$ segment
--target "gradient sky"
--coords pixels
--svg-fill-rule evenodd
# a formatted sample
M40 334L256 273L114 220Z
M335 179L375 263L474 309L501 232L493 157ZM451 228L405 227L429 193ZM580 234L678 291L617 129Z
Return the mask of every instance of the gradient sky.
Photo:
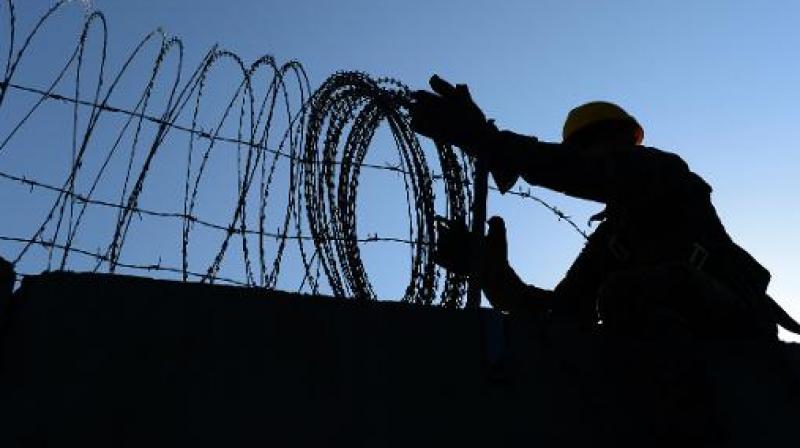
M713 201L730 234L774 274L769 292L795 316L800 318L800 278L797 268L800 257L800 213L796 196L800 189L800 147L794 134L800 119L800 66L798 62L800 5L792 1L578 1L572 0L520 1L411 1L397 2L359 1L145 0L93 0L93 6L108 16L112 49L128 49L146 33L158 26L186 41L188 65L193 67L212 44L218 43L250 60L268 52L281 61L296 59L303 63L315 87L336 70L358 70L397 78L414 88L423 88L432 72L469 86L476 100L500 127L556 141L568 109L588 100L603 99L617 102L639 119L646 131L645 144L680 154L714 189ZM511 242L510 259L525 280L543 287L553 287L581 248L582 239L540 207L523 200L491 196L490 213L505 216ZM540 195L583 223L601 206L534 189ZM18 2L19 14L34 17L50 3L44 0ZM362 220L379 222L384 204L364 206ZM74 39L75 27L64 27L62 31L65 39ZM397 294L393 282L387 279L387 295ZM397 266L373 268L397 272Z

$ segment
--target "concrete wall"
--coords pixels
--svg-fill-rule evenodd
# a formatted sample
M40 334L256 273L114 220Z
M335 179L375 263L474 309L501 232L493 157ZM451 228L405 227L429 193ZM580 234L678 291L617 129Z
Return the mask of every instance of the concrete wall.
M798 352L796 346L738 341L647 341L583 332L574 328L503 316L488 310L470 311L415 307L394 303L367 303L230 287L180 283L119 276L57 273L26 279L22 287L5 301L0 347L0 446L367 446L608 446L631 442L643 445L774 446L800 434L792 425L799 423Z

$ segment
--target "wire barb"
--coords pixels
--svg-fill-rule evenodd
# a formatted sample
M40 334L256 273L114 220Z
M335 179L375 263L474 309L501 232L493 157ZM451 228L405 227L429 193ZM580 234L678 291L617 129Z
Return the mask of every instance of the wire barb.
M0 110L9 115L0 131L0 156L12 151L26 127L35 126L47 103L70 109L70 154L65 179L45 182L43 173L16 173L0 164L0 180L24 187L39 198L54 197L41 222L25 237L0 235L0 241L19 249L12 260L26 269L42 262L30 253L33 246L47 250L47 268L68 269L77 266L72 256L93 262L93 271L115 272L119 269L160 273L186 281L219 282L250 287L277 288L289 244L296 244L298 256L291 259L303 272L300 288L318 294L324 277L334 295L372 301L377 297L361 256L361 244L403 244L410 250L410 274L402 300L420 305L464 306L466 278L439 270L434 263L436 192L442 192L446 217L468 223L474 194L470 180L474 169L472 162L447 145L436 145L433 162L409 125L410 89L395 78L374 78L359 72L335 72L314 91L302 65L294 60L280 65L268 54L248 65L233 53L213 46L191 72L185 72L183 43L157 29L140 40L115 73L107 67L108 31L104 14L94 11L87 13L74 47L49 84L37 87L18 80L20 63L32 55L37 36L70 1L56 1L21 40L17 38L17 20L14 0L6 0L9 44L4 73L0 78ZM402 178L406 199L407 235L381 237L377 231L359 232L356 223L359 184L363 170L383 172ZM133 230L155 219L180 224L180 266L172 266L159 257L155 263L133 263L125 260ZM227 220L209 219L201 211L208 200L205 191L219 181L219 156L235 151L235 175L236 193L227 210ZM170 172L181 179L182 210L158 210L141 204L155 188L152 173L161 163L171 163ZM378 127L388 127L397 152L397 161L376 164L365 161ZM213 73L224 69L236 72L235 89L227 94L213 89ZM208 230L219 239L209 262L202 262L195 252L209 253L209 247L196 248L197 234ZM539 203L586 236L566 214L523 189L509 193ZM82 235L101 235L103 226L109 230L110 238L93 252L79 247ZM179 149L179 140L186 141L183 167L165 153ZM140 92L121 80L145 74ZM240 265L243 272L228 274L230 267ZM20 107L21 98L33 99L27 107ZM220 113L211 123L203 122L212 113ZM119 104L121 91L131 104ZM278 197L278 182L286 195Z

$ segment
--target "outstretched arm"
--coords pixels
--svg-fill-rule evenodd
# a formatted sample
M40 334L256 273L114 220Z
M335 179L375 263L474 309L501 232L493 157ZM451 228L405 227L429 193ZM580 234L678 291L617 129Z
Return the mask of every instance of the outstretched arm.
M552 306L553 292L525 284L508 264L505 222L496 216L488 220L489 229L481 245L480 253L483 258L480 280L481 288L494 308L503 311L515 313L523 312L532 313L546 313ZM434 259L437 264L452 272L469 276L469 244L470 238L469 231L463 223L456 221L440 220L437 226L437 238Z
M520 135L509 131L499 131L475 103L465 85L452 85L434 75L430 82L432 91L415 91L410 107L411 125L414 130L437 141L458 146L472 156L485 159L500 190L507 191L520 176L531 184L562 192L571 196L606 203L616 200L624 202L648 197L652 199L675 186L674 181L686 178L680 174L689 174L688 167L678 156L653 149L629 145L612 148L581 148L562 144L541 142L534 137Z
M489 227L485 240L484 257L486 261L483 265L484 269L481 275L481 286L489 301L495 309L516 314L522 313L545 314L552 308L553 292L524 283L510 265L508 261L506 229L502 218L495 216L488 220Z
M521 176L528 183L561 192L574 197L605 203L614 200L631 200L635 196L655 196L672 188L690 173L684 161L676 155L651 148L636 146L578 148L558 143L541 142L534 137L521 135L508 131L497 131L492 137L485 140L483 146L472 149L478 157L486 157L496 183L501 191L508 191Z
M484 276L482 286L487 298L495 309L513 314L526 313L543 314L548 312L552 307L554 295L553 291L543 289L524 283L510 265L506 264Z

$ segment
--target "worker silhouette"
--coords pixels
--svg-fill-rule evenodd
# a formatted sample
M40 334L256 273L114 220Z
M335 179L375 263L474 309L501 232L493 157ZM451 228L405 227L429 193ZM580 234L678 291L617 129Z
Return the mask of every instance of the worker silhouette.
M561 282L552 291L525 284L508 264L504 221L498 217L490 218L488 232L482 244L483 267L479 283L494 308L514 313L530 313L593 327L599 323L646 329L658 319L685 327L695 334L776 338L776 323L796 332L800 327L765 293L771 274L728 236L711 202L711 187L674 154L641 145L645 131L637 121L617 105L606 102L589 102L570 111L563 127L563 143L541 142L537 138L499 130L473 101L466 85L453 85L434 75L430 81L431 91L415 91L410 109L413 130L436 141L456 145L470 156L484 160L500 192L507 192L521 176L526 182L580 198L605 203L606 209L591 219L600 223ZM462 223L446 222L440 226L435 261L446 268L466 275L469 270L468 231Z

